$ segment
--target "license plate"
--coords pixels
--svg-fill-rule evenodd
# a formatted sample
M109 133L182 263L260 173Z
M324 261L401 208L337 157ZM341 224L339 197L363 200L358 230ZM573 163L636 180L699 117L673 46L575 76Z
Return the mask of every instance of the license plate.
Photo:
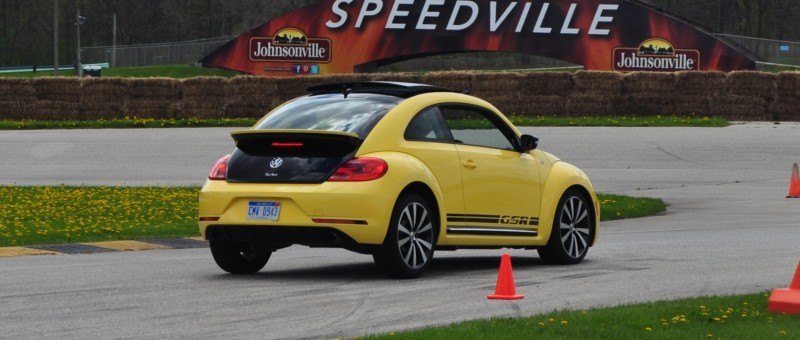
M247 217L248 220L262 220L277 221L279 217L281 206L281 202L261 202L251 201L248 206Z

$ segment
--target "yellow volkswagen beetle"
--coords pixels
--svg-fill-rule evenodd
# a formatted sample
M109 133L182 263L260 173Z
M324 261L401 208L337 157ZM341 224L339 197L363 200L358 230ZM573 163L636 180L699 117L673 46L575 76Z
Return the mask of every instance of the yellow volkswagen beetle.
M297 244L313 247L336 247L372 255L378 267L392 277L417 278L430 267L435 251L482 248L535 248L547 264L576 264L583 260L598 235L599 205L591 180L582 171L537 148L538 138L521 134L501 112L486 101L453 90L421 84L386 82L352 82L311 87L308 94L277 107L250 129L231 133L237 149L214 164L200 195L200 232L209 242L213 258L222 270L236 274L256 273L263 268L274 251Z

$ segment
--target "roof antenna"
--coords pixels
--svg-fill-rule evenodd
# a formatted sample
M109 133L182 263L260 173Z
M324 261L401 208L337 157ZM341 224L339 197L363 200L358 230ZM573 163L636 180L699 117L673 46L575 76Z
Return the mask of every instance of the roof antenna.
M353 89L344 85L342 87L342 93L345 99L347 99L348 95L352 93Z

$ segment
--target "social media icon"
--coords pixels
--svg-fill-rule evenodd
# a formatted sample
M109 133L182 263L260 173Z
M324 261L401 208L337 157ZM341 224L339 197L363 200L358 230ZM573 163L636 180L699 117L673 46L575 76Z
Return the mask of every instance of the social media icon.
M315 75L320 73L320 69L319 65L312 65L310 68L310 73Z
M305 74L309 74L310 72L310 66L306 65L305 64L302 68L302 73Z
M293 68L294 73L297 74L302 74L302 65L294 65Z

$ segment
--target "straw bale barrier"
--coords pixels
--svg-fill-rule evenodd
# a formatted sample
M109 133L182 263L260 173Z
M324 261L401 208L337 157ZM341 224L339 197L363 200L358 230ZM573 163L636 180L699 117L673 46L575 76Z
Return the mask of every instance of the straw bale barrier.
M124 79L118 78L87 78L82 80L80 106L80 118L85 120L106 119L119 119L124 117L124 109L127 99L130 82Z
M772 119L772 115L767 112L767 100L761 97L749 96L726 95L724 96L718 96L713 99L711 105L711 115L719 117L723 117L734 120L755 121L764 121Z
M675 73L636 72L624 75L621 80L621 87L622 93L629 94L673 94L676 90L677 87Z
M525 75L518 73L478 73L473 75L470 88L467 88L476 96L485 98L493 95L509 93L519 93L523 82L525 79Z
M481 97L485 100L493 105L501 111L508 115L515 114L526 114L524 109L522 105L523 101L521 98L520 94L511 92L512 93L506 92L502 93L498 93L490 96Z
M621 91L622 80L623 74L612 72L586 72L582 71L574 74L575 92L583 94L593 93L617 96Z
M81 80L73 78L53 77L31 79L31 84L34 89L36 100L33 104L33 111L27 119L48 120L76 120L80 119L80 106L81 94L80 90L82 86Z
M619 114L616 108L616 101L615 97L605 95L598 93L592 93L584 94L576 93L566 97L566 115L577 117L588 117L611 116Z
M677 111L675 104L675 99L672 95L666 94L638 93L631 93L622 97L617 106L618 112L624 112L625 115L640 116L673 115Z
M539 116L563 116L567 114L567 101L565 97L554 95L531 95L533 96L524 95L519 100L519 110L512 112L520 115Z
M0 120L15 120L24 119L32 113L34 108L33 104L36 102L35 91L29 79L11 79L5 82L0 82L0 116Z
M771 110L775 116L776 120L800 121L800 72L783 72L778 75L776 97Z
M456 71L458 72L436 72L430 73L416 77L406 74L399 79L405 78L403 82L414 82L434 85L438 86L451 88L457 90L467 90L472 88L474 77L474 72ZM418 78L417 82L409 78ZM390 77L390 74L385 76Z
M685 95L698 95L713 96L725 89L725 83L727 76L725 73L716 71L704 72L696 72L687 71L676 73L676 88L679 93Z
M771 73L749 71L739 71L730 73L727 78L726 83L728 92L734 95L749 96L753 96L763 98L769 101L774 98L777 88L778 75Z
M137 78L129 80L128 93L124 108L124 116L129 117L161 119L169 119L176 118L181 108L181 89L180 82L167 78Z
M133 79L102 78L98 79L52 78L21 79L15 78L0 79L0 119L68 120L130 117L149 118L218 118L259 117L286 101L306 94L307 87L323 83L374 80L386 80L425 83L448 88L465 90L492 103L507 114L539 116L689 115L716 116L734 120L800 120L800 72L787 72L776 74L753 72L735 72L727 74L718 72L640 73L589 72L517 73L455 71L451 72L334 75L313 77L273 78L245 76L230 78L203 77L180 80L163 78Z
M259 118L272 108L272 103L275 97L279 96L278 86L271 79L263 77L236 77L227 80L225 84L225 108L226 116L231 117L236 117Z
M181 81L182 91L182 97L181 110L176 118L225 118L225 87L226 79L219 77L198 77L196 78L189 78Z
M563 96L571 92L575 87L574 74L562 72L546 72L544 73L530 73L524 76L520 90L527 95L553 96L554 95Z

